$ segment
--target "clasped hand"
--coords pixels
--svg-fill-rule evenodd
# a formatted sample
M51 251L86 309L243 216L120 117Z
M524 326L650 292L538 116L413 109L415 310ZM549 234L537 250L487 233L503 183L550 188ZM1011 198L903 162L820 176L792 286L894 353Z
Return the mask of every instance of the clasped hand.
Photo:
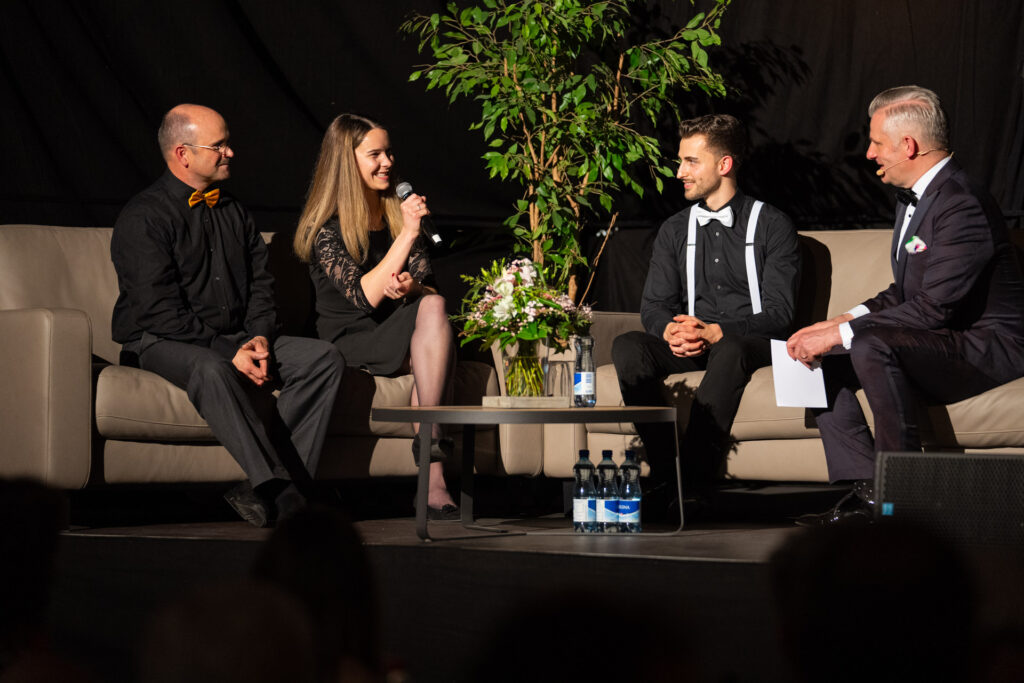
M673 322L668 323L663 333L664 340L668 343L673 354L678 357L694 357L703 354L712 344L716 343L722 338L723 334L719 325L714 323L708 324L693 316L685 315L677 315L673 317Z
M256 385L261 386L271 379L268 369L270 354L268 341L265 337L257 336L243 344L238 350L232 360L233 366Z

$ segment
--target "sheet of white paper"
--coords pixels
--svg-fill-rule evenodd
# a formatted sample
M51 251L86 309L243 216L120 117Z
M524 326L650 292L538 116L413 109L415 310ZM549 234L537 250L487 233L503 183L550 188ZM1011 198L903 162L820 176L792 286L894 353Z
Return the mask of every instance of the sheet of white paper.
M771 339L772 364L777 406L783 407L827 407L823 374L820 367L809 369L799 362L790 358L786 349L786 340Z

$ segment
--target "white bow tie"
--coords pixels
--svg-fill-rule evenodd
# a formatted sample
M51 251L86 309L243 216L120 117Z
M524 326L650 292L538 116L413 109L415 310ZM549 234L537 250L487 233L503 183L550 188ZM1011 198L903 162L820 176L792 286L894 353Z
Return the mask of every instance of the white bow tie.
M727 206L716 212L710 211L699 206L695 207L696 215L696 219L700 226L704 226L713 219L717 220L726 227L733 227L733 212L731 207Z

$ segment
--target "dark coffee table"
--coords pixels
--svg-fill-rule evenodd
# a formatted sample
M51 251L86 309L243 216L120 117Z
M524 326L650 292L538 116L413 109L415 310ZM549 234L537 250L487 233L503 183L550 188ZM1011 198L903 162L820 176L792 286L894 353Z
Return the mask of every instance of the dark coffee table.
M508 533L507 530L473 525L473 489L475 434L475 425L506 424L542 424L640 422L669 422L675 425L676 407L602 406L591 408L507 408L473 406L409 407L373 408L371 414L373 420L388 422L419 422L420 454L430 453L431 428L433 424L463 424L461 520L464 527L494 533ZM429 467L420 466L418 474L416 517L417 534L424 541L432 540L427 529L427 502ZM675 436L676 478L680 504L679 526L667 534L675 534L683 528L682 490L678 440ZM640 534L623 534L623 536L651 535L651 531Z

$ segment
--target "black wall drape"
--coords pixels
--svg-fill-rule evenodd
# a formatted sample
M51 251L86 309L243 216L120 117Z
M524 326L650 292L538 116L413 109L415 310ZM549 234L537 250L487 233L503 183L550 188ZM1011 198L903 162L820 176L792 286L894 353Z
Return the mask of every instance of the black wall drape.
M442 0L391 0L387 2L232 0L90 0L6 0L0 7L0 148L4 171L0 187L0 222L110 226L123 203L162 171L154 134L162 114L175 103L191 101L215 107L227 117L237 155L230 189L252 208L263 230L292 228L305 194L323 130L337 113L355 110L388 125L402 174L429 197L442 229L468 237L500 223L520 189L488 179L479 156L485 151L479 132L467 130L478 109L470 102L448 106L446 98L406 79L419 58L414 40L400 37L396 28L411 11L436 11ZM977 181L988 186L1010 216L1024 208L1021 123L1024 118L1024 4L1014 0L734 0L722 22L723 46L712 52L712 62L724 72L732 93L726 101L694 96L684 104L688 112L728 111L748 121L755 150L741 177L747 191L788 211L802 228L889 225L893 202L865 159L868 101L879 89L914 82L939 91L951 116L956 155ZM631 245L650 244L645 236L621 237L629 228L647 230L683 204L680 188L670 182L664 195L628 201L615 255L634 265L644 254L628 254ZM688 2L652 1L646 21L678 21L695 11ZM620 300L610 287L634 292L609 272L595 299ZM674 131L668 126L662 133L668 155L675 155Z

